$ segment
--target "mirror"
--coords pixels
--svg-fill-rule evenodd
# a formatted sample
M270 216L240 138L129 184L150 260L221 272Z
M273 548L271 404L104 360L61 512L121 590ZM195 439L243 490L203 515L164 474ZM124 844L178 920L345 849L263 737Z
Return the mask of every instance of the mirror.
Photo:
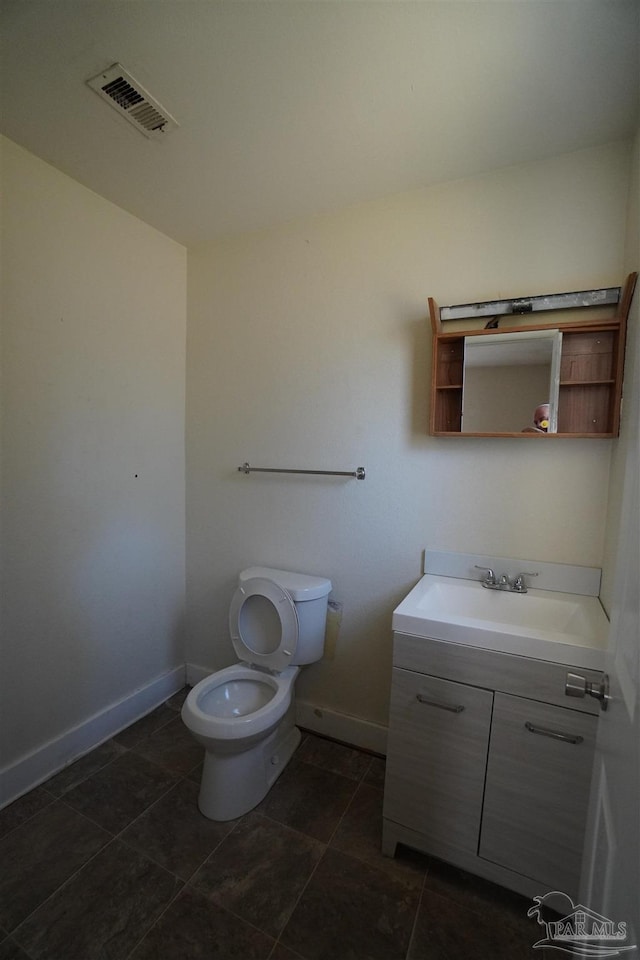
M557 433L557 421L560 359L562 344L562 332L558 330L540 330L499 334L468 336L464 338L463 392L462 405L462 433ZM546 410L537 410L541 404L549 404L547 425Z

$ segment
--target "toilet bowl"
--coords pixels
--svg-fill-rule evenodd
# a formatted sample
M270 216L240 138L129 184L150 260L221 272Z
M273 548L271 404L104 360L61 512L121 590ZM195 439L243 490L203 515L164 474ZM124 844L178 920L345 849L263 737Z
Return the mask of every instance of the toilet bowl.
M293 692L293 682L298 672L298 667L290 667L281 674L270 674L244 664L238 663L207 677L194 688L189 710L189 728L194 737L206 747L223 754L243 751L258 739L264 738L282 719L290 706Z
M302 737L295 724L294 685L301 665L320 659L323 653L327 603L332 584L326 579L261 567L252 567L242 572L230 607L229 620L232 641L240 662L206 677L191 690L182 709L183 721L197 741L206 749L198 804L202 813L210 819L223 821L236 818L254 808L265 796L290 759Z

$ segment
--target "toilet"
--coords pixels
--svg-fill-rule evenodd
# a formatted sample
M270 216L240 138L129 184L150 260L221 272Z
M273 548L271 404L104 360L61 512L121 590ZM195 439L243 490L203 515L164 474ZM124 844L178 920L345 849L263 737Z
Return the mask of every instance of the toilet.
M255 807L266 795L299 744L302 735L295 725L294 685L301 666L320 660L323 654L327 607L331 584L329 579L258 566L240 572L238 585L231 602L229 616L230 634L239 662L202 679L189 693L182 708L182 719L196 740L206 748L198 805L202 813L212 820L225 821L237 818Z

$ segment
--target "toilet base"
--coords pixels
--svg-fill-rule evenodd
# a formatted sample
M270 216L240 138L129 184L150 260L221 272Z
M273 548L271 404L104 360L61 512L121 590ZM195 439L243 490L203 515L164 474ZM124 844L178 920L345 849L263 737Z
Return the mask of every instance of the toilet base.
M301 733L293 722L293 710L290 709L286 716L271 734L248 749L238 754L217 754L206 750L198 806L205 817L216 821L226 821L238 818L256 807L267 794L277 778L289 761L301 740Z

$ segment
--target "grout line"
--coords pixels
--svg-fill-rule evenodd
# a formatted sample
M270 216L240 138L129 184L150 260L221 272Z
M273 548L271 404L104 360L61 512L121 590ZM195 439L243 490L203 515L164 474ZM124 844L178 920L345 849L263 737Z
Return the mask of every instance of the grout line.
M193 871L185 882L185 885L189 885L191 889L199 890L192 882L196 875L219 849L228 837L232 835L244 817L240 817L233 825L229 832L222 837L215 846L205 858Z
M276 942L280 942L282 935L294 914L299 904L314 876L319 866L323 861L328 849L328 845L325 845L325 849L312 869L306 881L303 885L300 892L287 917L279 931L276 937ZM282 945L286 947L286 943Z
M0 844L7 838L17 830L30 823L38 815L59 799L48 791L44 790L49 798L48 802L33 813L28 816L23 820L16 824L0 836ZM29 791L28 793L34 792L39 789L43 790L43 786L33 787L33 791ZM17 803L23 798L21 797L11 803ZM9 804L4 809L8 809L13 804ZM28 794L22 795L27 796Z
M219 909L244 925L251 927L254 930L274 941L273 945L269 953L270 957L278 941L274 936L250 921L219 903L217 900L213 899L196 887L190 886L185 882L183 885L170 900L151 926L147 930L139 941L138 940L132 949L122 960L129 960L135 951L158 924L170 908L185 891L189 892L202 899Z
M175 719L180 716L180 712L168 707L167 702L159 704L159 705L129 726L120 731L111 738L115 742L127 750L131 750L144 741L149 739L166 727L170 723L174 722ZM142 723L145 719L161 709L163 706L168 710L170 715L162 722L157 727L136 739L129 745L120 743L117 738L137 724Z
M299 953L292 948L288 946L284 943L278 938L274 942L274 944L266 960L272 960L279 945L280 945L291 955L294 960L306 960L303 955Z
M106 827L84 812L76 808L66 799L66 795L58 799L76 813L83 816L93 824L108 833L115 839L120 838L121 834L161 800L184 778L179 778L174 781L154 800L122 828L116 832ZM161 767L166 773L168 768Z
M418 901L409 939L406 954L406 960L409 960L415 937L419 914L422 907L422 902L426 884L427 876L431 867L427 867L424 874L418 897Z
M117 833L113 835L118 839L122 839L122 834L128 830L132 825L136 823L158 804L186 778L182 777L174 782L161 794L143 810L138 814ZM126 845L133 849L130 844Z
M137 941L136 941L131 950L121 960L128 960L151 932L158 924L172 905L176 902L177 899L182 893L187 886L181 881L182 885L169 900L165 907L160 913L156 919L145 931L141 938Z
M291 825L278 820L264 812L260 811L256 808L246 813L242 818L253 815L263 818L271 823L275 824L280 827L297 834L307 840L310 840L325 847L328 847L328 842L303 831Z
M68 877L27 915L9 932L11 937L19 944L21 948L25 949L20 941L16 938L15 934L24 923L30 919L60 891L70 884L73 879L89 864L93 861L109 847L116 838L111 834L109 840L102 846ZM94 826L94 821L90 821Z
M194 887L189 887L190 891L196 895L203 898L209 903L213 905L238 921L274 941L274 946L277 941L277 937L258 926L253 922L229 909L228 907L222 905L219 901L212 898L199 889Z
M16 945L21 952L30 960L37 960L37 958L15 939L11 934L7 934L6 938L0 939L0 947L7 943L10 945Z
M352 805L360 788L360 783L358 782L355 789L352 794L332 833L327 843L327 848L331 845L344 819Z
M61 800L78 787L85 783L94 776L102 772L123 756L129 749L117 743L122 751L109 759L105 763L83 777L55 797ZM61 771L54 775L53 779L65 770L72 768L74 764L79 762L86 757L90 756L93 751L92 751L70 764ZM94 749L97 750L105 744L102 744ZM107 744L109 741L105 741Z
M58 798L58 802L64 805L75 814L83 818L99 829L110 836L109 842L117 837L117 834L113 833L113 831L105 827L90 816L83 812L77 809L63 797Z

